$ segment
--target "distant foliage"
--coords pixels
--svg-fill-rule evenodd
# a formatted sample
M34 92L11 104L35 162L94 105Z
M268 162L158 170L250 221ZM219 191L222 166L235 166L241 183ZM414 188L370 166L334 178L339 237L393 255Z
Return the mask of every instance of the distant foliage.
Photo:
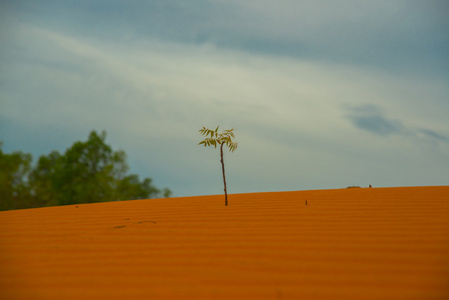
M111 147L105 143L106 134L104 131L99 135L92 130L86 142L75 142L64 154L54 151L49 154L40 157L35 167L31 168L32 155L15 152L11 154L5 154L0 150L0 210L74 204L163 197L169 197L172 192L168 189L161 190L153 186L150 177L140 181L138 175L126 175L129 168L126 162L126 155L124 151L113 151Z
M7 154L3 153L0 143L0 210L15 208L18 204L26 206L30 198L30 192L26 178L30 171L30 167L32 159L31 155L20 152L15 152L11 154Z

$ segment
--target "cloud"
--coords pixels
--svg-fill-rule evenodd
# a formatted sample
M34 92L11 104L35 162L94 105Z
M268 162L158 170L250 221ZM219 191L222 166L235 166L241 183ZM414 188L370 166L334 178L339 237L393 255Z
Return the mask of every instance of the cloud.
M380 109L380 108L374 105L362 105L354 107L350 109L351 112L346 117L351 121L353 125L360 129L379 135L384 136L394 134L404 133L405 129L400 121L396 120L388 119Z
M449 137L447 136L432 130L428 129L420 129L419 128L418 133L421 133L435 141L442 142L449 144Z
M399 120L386 117L385 112L378 106L370 104L366 104L362 105L352 106L346 108L348 112L346 113L345 118L349 120L355 127L361 130L366 131L379 136L401 135L418 139L423 136L433 142L441 142L446 144L449 143L449 138L443 134L431 129L421 128L415 128L408 126L406 126Z
M1 124L0 135L15 137L5 141L5 148L12 143L21 150L47 153L55 148L62 151L74 141L85 139L90 129L107 130L107 141L128 153L132 171L155 179L155 185L171 187L177 196L219 193L222 189L218 152L197 146L201 138L197 131L201 126L227 128L235 127L239 148L234 154L225 153L230 192L241 192L341 187L371 183L377 186L435 182L435 176L427 174L412 176L417 161L422 171L428 163L442 174L447 174L447 163L443 163L447 132L448 90L445 78L428 76L420 73L396 71L344 62L331 58L333 42L346 35L346 40L334 47L361 45L364 41L349 42L356 33L346 32L342 23L330 42L326 43L329 32L313 14L319 14L319 6L301 11L293 1L286 6L274 7L268 2L260 7L251 2L212 2L198 14L204 18L188 18L189 14L195 14L195 4L184 10L182 2L151 2L152 11L130 9L130 13L117 13L121 10L78 7L73 14L61 13L60 18L67 18L67 22L52 21L61 26L55 26L45 18L37 18L8 25L16 26L1 50L1 64L7 72L0 73ZM290 44L295 52L301 44L331 54L324 60L312 55L284 55L280 45ZM328 10L329 19L322 22L340 23ZM295 22L295 11L306 19ZM258 50L258 46L272 47L272 51ZM298 32L296 26L308 26ZM422 141L433 140L437 146ZM218 11L215 4L227 9Z
M47 28L57 26L65 31L95 38L104 38L125 43L142 38L151 38L165 41L199 45L204 44L212 44L218 47L263 54L291 56L295 58L369 65L385 68L400 68L414 71L429 72L439 67L442 72L449 65L446 57L448 41L446 33L449 26L447 19L439 16L448 9L436 2L421 4L417 1L371 1L349 0L327 3L308 1L285 1L281 4L268 1L215 1L209 0L186 2L177 0L155 1L108 1L107 5L94 4L89 1L53 1L41 1L37 4L7 4L7 8L16 13L20 12L24 18Z

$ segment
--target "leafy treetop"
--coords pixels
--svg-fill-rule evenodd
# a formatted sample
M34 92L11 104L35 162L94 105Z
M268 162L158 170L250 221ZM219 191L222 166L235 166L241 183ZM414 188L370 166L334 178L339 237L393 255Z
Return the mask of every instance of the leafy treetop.
M237 149L238 143L232 141L232 138L235 138L234 132L232 131L236 130L233 128L229 130L226 130L222 133L218 133L219 125L215 130L211 130L204 127L198 131L202 134L200 135L207 136L204 140L199 143L199 145L204 145L205 147L213 145L216 149L217 145L217 144L223 146L221 145L226 145L229 149L230 152L234 152Z

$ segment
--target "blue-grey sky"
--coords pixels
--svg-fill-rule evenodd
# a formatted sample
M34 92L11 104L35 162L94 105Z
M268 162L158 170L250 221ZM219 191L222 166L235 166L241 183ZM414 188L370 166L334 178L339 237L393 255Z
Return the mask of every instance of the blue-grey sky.
M218 194L223 190L218 150L197 146L202 139L197 130L203 127L236 128L237 152L225 154L228 191L233 193L338 188L354 185L379 187L429 185L447 185L449 176L449 6L448 1L369 1L359 0L321 1L149 0L72 1L68 0L14 1L0 1L0 139L6 152L19 150L33 154L34 159L53 150L64 151L76 141L85 140L91 130L106 131L108 144L127 153L131 173L153 178L155 186L171 188L175 196Z

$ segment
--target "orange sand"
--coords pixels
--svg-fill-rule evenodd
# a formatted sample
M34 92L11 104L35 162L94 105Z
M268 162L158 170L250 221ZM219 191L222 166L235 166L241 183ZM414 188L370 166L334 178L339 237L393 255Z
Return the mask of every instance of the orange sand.
M76 205L0 212L0 299L449 299L449 186L437 187L371 188L242 194L229 195L230 206L224 207L224 195L163 199L157 199Z

